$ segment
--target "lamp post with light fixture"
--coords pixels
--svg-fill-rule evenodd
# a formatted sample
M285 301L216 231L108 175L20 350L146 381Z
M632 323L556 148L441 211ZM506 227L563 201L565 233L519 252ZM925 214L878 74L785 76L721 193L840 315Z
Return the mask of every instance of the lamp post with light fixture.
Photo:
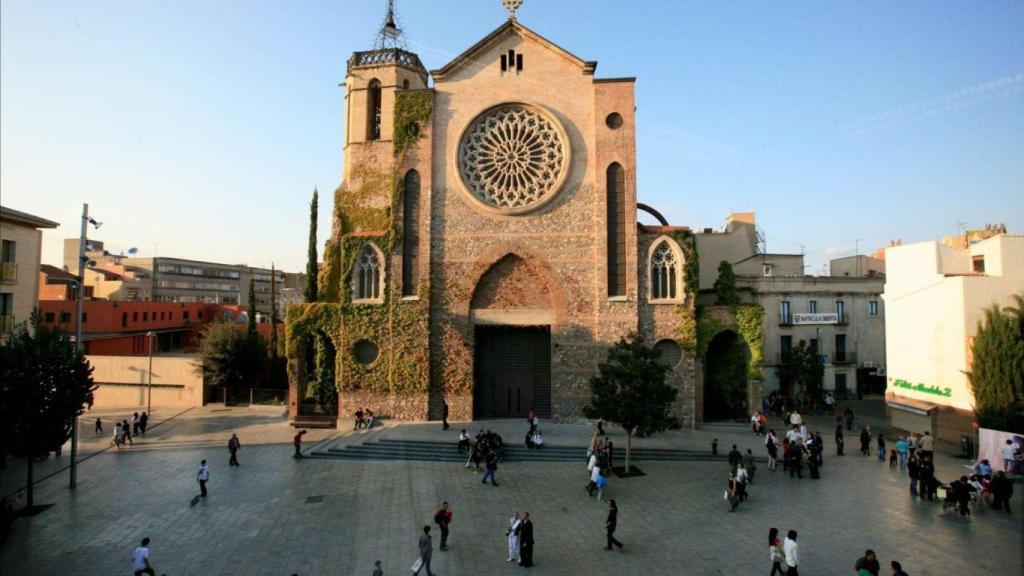
M151 407L152 393L152 381L153 353L154 341L156 334L152 331L148 331L146 335L149 340L148 378L147 401L147 409L146 413L151 417L152 413Z
M91 224L98 230L103 223L95 220L88 215L88 203L83 205L81 221L81 228L79 248L79 265L77 279L75 338L76 351L84 352L82 337L84 286L84 272L87 261L86 250L88 243L88 225ZM77 413L72 420L70 471L70 488L76 488L77 474L78 428L78 417Z

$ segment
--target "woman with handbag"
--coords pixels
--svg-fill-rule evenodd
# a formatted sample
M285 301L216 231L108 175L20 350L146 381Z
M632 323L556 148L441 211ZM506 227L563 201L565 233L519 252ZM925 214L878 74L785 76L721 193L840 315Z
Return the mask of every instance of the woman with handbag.
M781 576L785 574L782 565L785 559L782 549L782 543L778 537L779 529L772 527L769 532L769 546L770 560L772 563L771 571L769 576L775 576L776 572Z
M521 522L518 512L514 512L505 533L508 541L508 562L521 562L520 541L519 537Z

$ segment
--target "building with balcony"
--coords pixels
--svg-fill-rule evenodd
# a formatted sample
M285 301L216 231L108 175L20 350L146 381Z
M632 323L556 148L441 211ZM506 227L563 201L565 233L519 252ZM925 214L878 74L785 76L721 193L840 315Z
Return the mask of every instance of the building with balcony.
M695 235L700 265L701 304L714 304L713 286L718 276L718 266L723 259L733 265L741 300L758 304L764 309L764 359L762 366L764 391L782 390L777 367L785 362L791 349L802 342L816 351L825 367L823 387L841 397L884 392L885 358L885 311L881 296L884 285L884 260L880 265L868 256L844 258L830 261L830 268L838 273L830 276L809 276L804 274L804 258L802 254L768 253L762 248L754 211L730 214L722 230L706 228Z
M960 433L971 433L974 399L966 374L971 368L971 346L986 307L1012 305L1012 294L1024 292L1024 236L1006 234L1004 228L999 233L967 238L966 242L925 242L891 247L886 250L887 273L884 297L887 313L886 330L888 369L887 414L889 427L917 432L927 430L940 439L956 442Z
M43 230L57 228L58 223L4 206L0 206L0 275L0 337L13 329L16 324L28 320L39 299L40 285L39 276Z

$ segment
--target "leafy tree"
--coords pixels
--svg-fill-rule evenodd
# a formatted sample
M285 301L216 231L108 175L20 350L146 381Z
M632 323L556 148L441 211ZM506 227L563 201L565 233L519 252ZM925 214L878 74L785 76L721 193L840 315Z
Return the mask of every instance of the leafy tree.
M631 440L635 433L651 434L665 430L677 421L670 414L671 405L676 400L677 390L664 382L669 368L657 362L659 353L644 344L643 339L634 333L620 340L608 350L606 360L598 364L599 374L590 378L591 398L582 410L586 417L594 419L600 418L622 426L627 433L626 474L630 472Z
M269 344L270 356L272 360L276 360L278 353L278 348L277 327L278 319L276 301L276 271L272 262L270 289L270 340Z
M972 344L973 364L967 375L974 397L974 407L980 426L1017 433L1024 433L1024 292L1013 296L1015 305L1001 310L995 305L985 310L985 317L979 324L977 334Z
M247 331L251 334L257 332L256 323L256 301L254 283L254 279L250 274L250 280L248 290L248 298Z
M314 192L310 205L310 219L306 273L305 298L306 302L311 303L316 302L318 298L318 269L317 240L318 200L318 192L315 187Z
M718 277L714 284L714 290L716 294L718 305L736 305L740 304L740 300L736 286L736 277L734 273L732 265L726 260L721 260L718 269Z
M259 333L240 330L237 326L226 322L216 322L209 325L203 332L201 336L196 367L212 386L223 386L229 390L236 391L244 387L257 387L264 377L267 364L267 349Z
M824 374L824 368L819 357L812 348L802 340L784 356L783 361L776 369L783 389L788 389L799 398L803 394L807 394L816 399L821 397Z
M85 356L70 340L64 332L43 326L35 312L30 321L34 329L30 332L27 325L23 325L8 335L6 341L0 348L0 449L13 454L23 455L27 457L26 507L34 507L34 458L60 448L70 438L73 422L93 400L93 392L96 388L91 375L93 370Z

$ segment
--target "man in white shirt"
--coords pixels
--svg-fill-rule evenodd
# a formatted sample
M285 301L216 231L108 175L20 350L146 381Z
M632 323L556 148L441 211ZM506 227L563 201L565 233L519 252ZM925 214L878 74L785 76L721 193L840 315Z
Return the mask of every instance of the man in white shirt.
M601 475L601 467L595 464L591 470L590 480L587 486L587 490L590 495L593 495L594 490L597 488L598 479Z
M797 565L798 567L798 555L797 532L790 529L784 542L784 554L787 567L786 576L798 576Z
M201 464L197 475L197 479L200 485L201 491L201 497L207 497L207 491L206 484L209 478L209 470L205 459L201 461Z
M147 574L150 576L155 576L155 571L149 562L149 547L150 539L147 537L141 541L141 545L135 549L131 557L134 576L142 576L142 574Z
M1016 457L1016 447L1011 439L1007 439L1004 446L1002 448L1002 455L1004 462L1004 469L1008 474L1012 473L1015 459Z

